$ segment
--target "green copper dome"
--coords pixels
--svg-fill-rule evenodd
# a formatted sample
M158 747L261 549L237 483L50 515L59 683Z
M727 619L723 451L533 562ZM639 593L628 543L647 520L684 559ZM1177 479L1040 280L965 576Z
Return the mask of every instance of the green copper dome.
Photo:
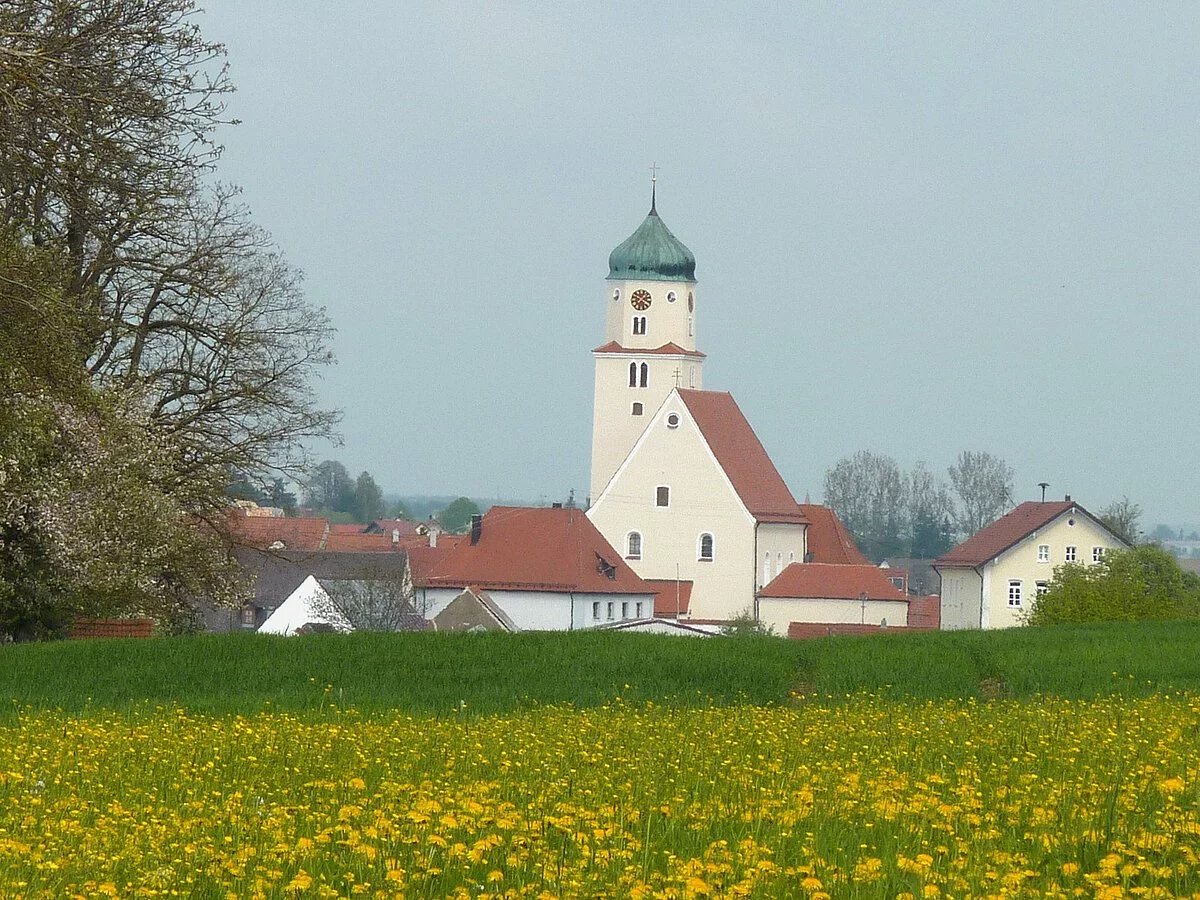
M636 280L695 282L695 258L689 249L675 237L659 217L652 200L652 207L647 217L633 234L612 251L609 259L610 269L609 280Z

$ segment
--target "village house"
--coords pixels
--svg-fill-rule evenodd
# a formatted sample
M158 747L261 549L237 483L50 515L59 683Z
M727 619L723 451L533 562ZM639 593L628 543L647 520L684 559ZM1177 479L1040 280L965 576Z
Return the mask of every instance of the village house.
M1035 597L1047 589L1056 567L1066 564L1091 565L1102 560L1104 553L1129 546L1100 521L1068 496L1063 502L1024 502L935 561L934 566L941 578L940 628L948 630L1003 628L1021 624Z

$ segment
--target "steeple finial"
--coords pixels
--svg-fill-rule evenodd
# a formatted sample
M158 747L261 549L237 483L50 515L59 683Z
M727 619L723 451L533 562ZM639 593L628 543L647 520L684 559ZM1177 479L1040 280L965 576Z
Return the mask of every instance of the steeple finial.
M656 210L656 173L658 168L656 162L652 162L650 169L652 176L651 180L652 184L652 203L650 213L652 215L657 215Z

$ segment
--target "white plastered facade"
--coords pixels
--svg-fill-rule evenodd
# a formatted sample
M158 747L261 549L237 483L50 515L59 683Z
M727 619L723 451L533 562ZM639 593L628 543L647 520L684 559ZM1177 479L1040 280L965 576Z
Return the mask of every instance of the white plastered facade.
M487 593L521 631L566 631L598 627L618 621L641 619L653 613L653 594L597 594L580 592L489 589ZM462 591L462 587L434 587L419 590L417 598L418 608L425 617L431 619L447 607Z
M851 624L884 625L892 627L907 627L908 602L901 600L856 600L841 598L770 598L764 597L759 599L759 620L765 626L770 626L776 635L787 635L790 622L830 624Z
M1023 618L1033 604L1040 584L1047 584L1052 580L1055 568L1069 562L1085 565L1094 564L1096 551L1102 553L1127 547L1124 543L1079 508L1066 511L1000 554L977 567L938 567L942 582L941 605L941 628L945 630L1006 628L1022 624ZM1069 548L1074 548L1074 560L1070 559Z

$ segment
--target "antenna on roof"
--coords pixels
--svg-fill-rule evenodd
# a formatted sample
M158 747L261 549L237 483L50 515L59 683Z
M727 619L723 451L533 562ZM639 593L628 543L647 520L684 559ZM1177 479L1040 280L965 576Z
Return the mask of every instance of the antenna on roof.
M1041 502L1045 502L1045 498L1046 490L1049 486L1049 483L1045 482L1039 482L1038 485L1041 489Z

